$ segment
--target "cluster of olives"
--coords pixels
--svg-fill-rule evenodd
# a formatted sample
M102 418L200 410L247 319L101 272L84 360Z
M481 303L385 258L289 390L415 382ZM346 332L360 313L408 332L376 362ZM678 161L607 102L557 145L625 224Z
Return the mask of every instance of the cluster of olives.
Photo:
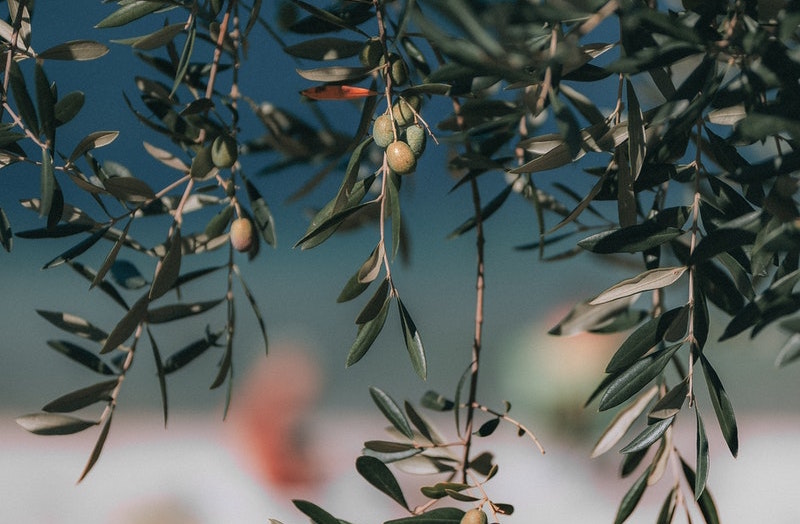
M426 143L426 131L424 127L414 122L414 113L419 109L420 99L414 95L400 99L393 104L391 116L387 113L376 118L373 127L373 137L375 144L385 150L387 163L390 169L398 174L403 175L415 172L417 160L424 150ZM397 128L397 136L394 129L395 124Z

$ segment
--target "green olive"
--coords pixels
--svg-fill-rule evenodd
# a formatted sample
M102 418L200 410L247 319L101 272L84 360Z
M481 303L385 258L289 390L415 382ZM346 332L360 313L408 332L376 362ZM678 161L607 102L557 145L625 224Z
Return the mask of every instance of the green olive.
M393 141L386 149L386 158L389 168L401 175L411 174L416 168L416 158L413 152L407 143L400 141Z
M359 59L362 65L365 67L373 68L378 66L381 62L383 58L383 47L378 38L370 38L362 49L359 55Z
M426 130L421 126L417 124L412 124L405 129L405 141L407 142L415 156L415 157L419 158L424 151L425 150L427 137Z
M488 518L485 512L477 508L474 508L467 511L463 516L459 524L488 524Z
M402 127L408 125L414 121L415 112L418 111L422 100L417 95L409 95L408 97L402 98L395 102L392 107L393 116L397 124Z
M382 148L385 148L394 141L394 133L392 121L388 114L385 114L377 117L373 125L373 137L375 144Z
M238 157L238 145L235 139L228 135L219 135L213 142L211 148L211 158L214 165L219 168L228 168L234 165Z

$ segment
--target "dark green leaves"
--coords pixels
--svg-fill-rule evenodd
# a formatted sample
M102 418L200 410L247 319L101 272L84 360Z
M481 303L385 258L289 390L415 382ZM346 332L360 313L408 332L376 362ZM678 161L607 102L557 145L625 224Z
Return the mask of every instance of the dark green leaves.
M621 373L614 376L600 400L600 412L612 408L626 401L662 372L666 365L682 344L679 343L641 358Z
M359 456L356 461L356 468L360 475L376 488L387 495L404 508L409 509L401 489L396 479L387 466L377 458L369 456Z
M413 433L408 421L400 408L391 397L377 387L371 386L369 389L371 397L384 415L398 431L409 439L413 439Z
M738 453L738 430L734 414L732 405L718 375L705 356L701 354L701 363L712 402L722 433L731 453L735 457Z

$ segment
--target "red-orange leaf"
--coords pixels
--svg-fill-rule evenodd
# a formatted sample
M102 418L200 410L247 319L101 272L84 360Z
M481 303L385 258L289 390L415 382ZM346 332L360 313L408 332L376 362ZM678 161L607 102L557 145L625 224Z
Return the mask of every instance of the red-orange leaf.
M368 97L377 95L376 91L370 89L353 86L341 85L322 85L310 88L301 91L302 95L315 100L345 100Z

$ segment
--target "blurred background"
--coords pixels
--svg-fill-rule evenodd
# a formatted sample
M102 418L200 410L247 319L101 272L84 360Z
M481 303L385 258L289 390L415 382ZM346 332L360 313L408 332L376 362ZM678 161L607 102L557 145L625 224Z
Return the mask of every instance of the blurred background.
M110 330L123 313L64 265L44 272L40 267L73 244L75 239L44 241L15 240L12 253L0 252L0 466L0 522L35 523L264 522L273 517L287 524L306 521L288 501L306 497L354 524L401 516L391 501L359 479L353 465L365 440L384 438L385 423L369 397L368 386L378 386L398 400L416 401L430 388L450 397L469 360L473 332L475 272L474 236L444 239L473 212L467 188L448 193L453 181L442 168L449 148L430 144L423 162L403 190L404 218L410 237L410 264L395 263L392 277L421 334L429 360L428 381L422 382L413 373L394 314L366 358L347 370L344 359L357 331L353 321L364 301L336 304L336 296L377 242L376 227L339 235L309 252L291 248L307 227L310 210L323 206L340 184L336 172L301 202L288 202L288 197L314 173L303 167L257 178L263 159L246 157L242 164L271 206L278 230L278 249L267 248L253 263L237 259L266 319L272 353L265 359L257 324L242 296L238 301L238 328L234 353L235 384L231 412L223 423L224 391L208 389L216 374L217 360L209 353L168 378L170 417L164 429L158 384L150 351L142 351L126 380L103 456L87 478L75 485L98 435L94 428L70 437L41 437L27 433L13 421L65 393L92 383L96 377L48 348L45 341L65 336L34 311L66 311ZM588 456L610 415L584 405L619 339L598 336L552 337L546 333L573 305L630 275L630 270L585 255L550 265L539 260L535 252L514 249L537 238L534 208L514 196L486 225L487 281L481 401L500 410L504 399L512 403L511 415L533 430L548 452L542 457L530 441L516 438L514 427L502 427L481 446L497 450L501 473L491 485L493 498L518 506L510 522L610 522L632 479L617 479L619 456L613 452L592 461ZM731 459L714 423L711 405L700 391L712 456L709 484L725 522L798 522L793 481L799 460L798 366L776 370L772 364L786 336L768 329L754 342L743 336L723 344L709 344L706 354L718 370L736 410L741 442L739 459ZM119 140L97 152L98 159L118 161L157 188L167 173L141 149L143 139L159 144L125 107L121 93L137 98L131 73L155 76L126 46L110 44L112 52L97 61L76 64L46 63L46 72L62 94L77 89L86 92L87 104L75 121L58 132L60 144L71 144L95 130L121 129ZM82 2L80 14L70 2L38 2L32 44L38 50L72 39L91 38L104 42L151 32L150 22L107 31L91 29L113 6ZM311 120L313 112L297 93L310 85L287 73L297 66L279 53L259 53L257 35L250 50L241 90L259 101L274 103ZM38 169L19 164L0 170L0 203L16 231L42 227L38 216L19 207L18 200L38 196ZM162 354L169 354L198 337L206 322L221 322L219 311L198 321L192 331L156 326ZM667 489L668 479L648 493L630 522L653 522ZM694 421L684 417L676 435L685 457L694 458ZM187 300L222 297L226 286L222 278L187 291ZM567 176L579 186L590 183L577 169L537 174L540 188ZM135 230L135 237L148 246L162 241L163 223ZM480 179L485 201L498 193L505 183L500 174ZM88 266L99 267L110 245L100 244L80 258ZM187 269L225 261L224 250L206 257L184 260ZM422 503L415 478L401 476L412 503ZM344 101L329 109L348 123L357 112ZM429 415L443 433L452 435L452 417ZM130 258L149 278L150 262L131 254ZM259 124L243 111L244 132ZM430 106L431 122L447 110Z

